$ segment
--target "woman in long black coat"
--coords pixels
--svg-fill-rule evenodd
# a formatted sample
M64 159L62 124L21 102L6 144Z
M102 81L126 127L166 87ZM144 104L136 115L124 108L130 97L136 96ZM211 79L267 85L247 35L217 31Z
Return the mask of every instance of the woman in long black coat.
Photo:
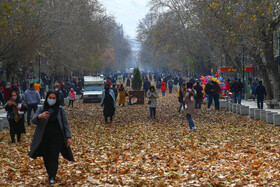
M44 105L37 110L31 122L37 125L33 138L29 154L28 155L34 159L42 155L44 162L49 178L50 185L55 184L55 178L57 173L58 167L58 163L59 153L61 152L64 158L70 161L74 161L72 152L70 148L71 142L71 135L67 119L65 110L61 107L59 105L57 92L53 91L49 91L47 95Z
M14 143L15 143L15 135L17 135L17 141L20 142L21 140L21 135L22 133L26 133L24 123L24 112L26 112L27 108L27 106L24 101L23 102L16 91L12 91L11 94L11 99L7 102L5 106L5 110L7 111L7 117L9 122L10 130L11 142Z

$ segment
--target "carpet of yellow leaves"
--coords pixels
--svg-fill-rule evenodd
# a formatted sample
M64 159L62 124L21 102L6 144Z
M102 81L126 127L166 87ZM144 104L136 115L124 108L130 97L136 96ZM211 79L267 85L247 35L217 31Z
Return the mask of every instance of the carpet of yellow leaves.
M159 186L175 185L186 186L226 186L235 185L239 186L262 185L276 186L280 184L280 148L279 141L280 129L271 125L239 115L223 111L207 111L205 106L192 117L197 127L197 131L188 131L188 123L184 113L178 113L178 102L175 94L171 95L160 97L157 112L157 120L149 120L149 110L148 105L118 107L115 116L113 124L105 125L102 113L102 108L97 104L83 104L79 101L74 108L70 109L66 107L72 134L72 148L76 162L69 162L61 158L57 178L58 185L89 186L96 185L113 186L118 185L134 186L138 185ZM8 130L0 131L0 154L0 186L7 186L11 185L20 186L26 185L31 186L46 185L48 181L46 172L41 158L32 161L27 155L35 127L27 127L27 133L23 137L23 141L14 145L8 143L10 139Z

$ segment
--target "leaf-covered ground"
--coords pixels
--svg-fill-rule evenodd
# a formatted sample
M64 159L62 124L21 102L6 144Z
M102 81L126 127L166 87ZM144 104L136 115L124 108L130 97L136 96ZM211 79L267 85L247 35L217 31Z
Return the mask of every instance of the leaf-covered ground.
M60 185L86 186L99 185L113 186L117 185L122 186L169 186L183 186L209 186L213 185L230 186L280 185L280 154L279 137L280 131L277 127L239 115L223 111L207 111L205 105L193 118L197 127L197 131L188 131L188 124L184 113L178 113L178 102L175 94L164 97L160 97L157 112L157 119L151 122L147 105L118 107L113 124L105 126L101 107L97 104L84 104L80 102L70 111L67 107L69 121L71 128L73 144L72 148L76 162L69 162L61 158L56 182ZM8 186L12 185L21 186L25 185L34 186L47 184L47 175L41 158L32 161L27 155L35 126L27 127L27 134L23 136L23 142L12 145L8 143L10 139L8 130L0 131L0 154L0 186Z

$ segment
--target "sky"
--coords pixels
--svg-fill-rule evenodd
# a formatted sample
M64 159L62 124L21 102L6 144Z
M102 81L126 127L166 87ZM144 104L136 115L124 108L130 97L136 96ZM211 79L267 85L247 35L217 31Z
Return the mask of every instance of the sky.
M110 15L113 15L116 19L118 23L123 24L125 34L129 36L130 39L136 39L137 33L137 27L140 20L145 17L146 13L147 14L149 10L149 8L145 6L148 4L149 0L100 0L100 1L105 7Z

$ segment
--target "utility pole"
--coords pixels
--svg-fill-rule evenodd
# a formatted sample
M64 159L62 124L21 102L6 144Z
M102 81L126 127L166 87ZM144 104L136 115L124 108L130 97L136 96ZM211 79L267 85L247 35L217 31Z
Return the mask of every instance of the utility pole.
M39 77L38 75L39 79L39 83L42 83L40 82L41 78L41 71L40 71L41 57L39 53Z
M244 89L246 89L245 82L245 49L243 44L243 85L244 95L246 90Z

